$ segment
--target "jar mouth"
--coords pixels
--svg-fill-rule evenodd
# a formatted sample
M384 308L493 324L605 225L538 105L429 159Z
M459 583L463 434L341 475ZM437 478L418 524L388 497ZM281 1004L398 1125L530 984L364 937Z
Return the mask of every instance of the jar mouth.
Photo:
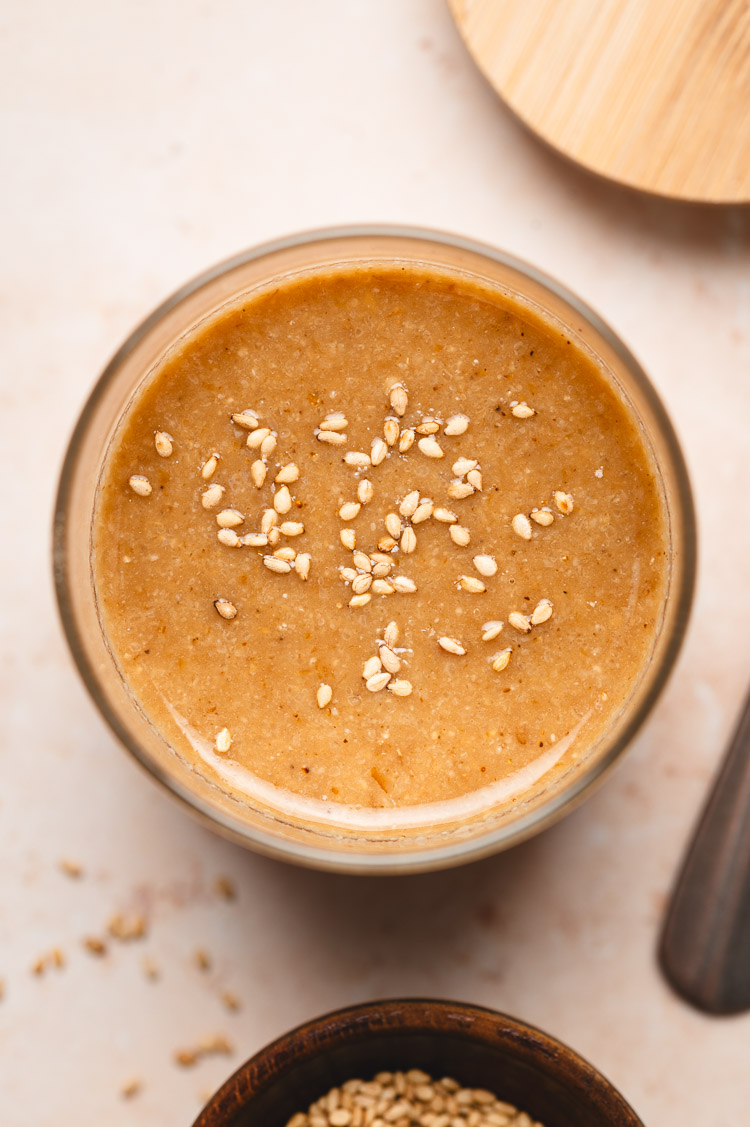
M54 517L54 570L59 609L70 648L88 690L116 736L150 774L215 829L259 851L313 867L365 872L398 872L437 869L481 857L526 839L571 809L608 771L648 715L674 664L686 626L694 582L696 557L694 509L686 467L671 422L651 383L630 352L597 315L561 285L525 263L490 247L454 235L414 228L369 226L312 231L256 247L204 272L169 298L130 335L98 380L74 430L62 470ZM399 261L476 272L519 293L528 302L572 328L613 369L628 395L633 413L647 429L654 459L664 480L671 545L669 590L651 664L642 672L637 695L613 732L599 741L557 790L530 803L521 798L512 819L496 826L473 825L430 835L378 835L371 841L305 828L296 831L275 811L251 822L242 804L199 777L195 769L158 749L145 717L134 700L117 683L117 666L98 621L91 564L91 526L100 466L124 409L149 371L179 335L192 332L199 320L235 298L276 278L284 281L296 272L315 273L332 265Z

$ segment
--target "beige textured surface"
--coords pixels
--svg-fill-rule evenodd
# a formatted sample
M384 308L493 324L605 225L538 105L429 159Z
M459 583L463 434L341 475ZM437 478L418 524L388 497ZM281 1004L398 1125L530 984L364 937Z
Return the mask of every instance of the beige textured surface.
M476 72L442 3L432 0L258 4L55 5L37 0L4 15L7 57L2 69L2 374L0 423L6 479L2 508L2 728L0 962L7 994L0 1006L0 1119L5 1127L190 1124L202 1093L225 1077L231 1062L217 1057L187 1072L171 1065L172 1049L216 1030L233 1038L238 1061L298 1020L351 1001L406 992L479 1000L538 1023L582 1051L619 1084L649 1125L739 1125L748 1119L750 1018L709 1021L681 1006L662 985L652 959L656 927L675 863L745 689L750 657L746 463L750 428L750 222L741 211L703 212L628 196L564 165L520 130ZM455 873L369 883L296 871L243 853L200 828L127 761L89 703L68 658L54 612L48 566L48 515L67 434L96 373L136 320L189 275L241 247L300 227L359 220L422 222L486 239L536 262L591 301L633 347L663 394L685 443L701 514L702 568L693 625L677 673L633 751L602 791L565 823L515 852ZM97 960L81 951L80 938L131 905L149 915L149 937ZM34 979L29 964L56 943L69 955L66 970ZM234 905L217 900L211 886L217 873L232 874L240 894ZM88 875L75 884L56 870L62 856L80 859ZM145 1080L138 1102L121 1103L118 1088L132 1074ZM139 970L144 952L162 965L162 981L148 984ZM214 969L204 976L190 962L199 944L213 953ZM242 998L242 1012L229 1015L216 998L225 986Z
M750 203L750 8L745 0L601 0L593 6L590 0L449 0L465 41L486 76L519 117L555 148L593 171L628 185L671 198L708 202Z

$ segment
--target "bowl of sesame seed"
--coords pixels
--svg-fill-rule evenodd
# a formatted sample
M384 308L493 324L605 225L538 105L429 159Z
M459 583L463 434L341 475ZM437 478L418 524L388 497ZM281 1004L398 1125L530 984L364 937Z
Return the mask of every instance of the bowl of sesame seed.
M195 1122L194 1127L643 1127L642 1122L616 1089L594 1067L568 1047L538 1029L499 1012L463 1003L414 999L368 1003L338 1011L306 1023L270 1044L241 1066L214 1095Z

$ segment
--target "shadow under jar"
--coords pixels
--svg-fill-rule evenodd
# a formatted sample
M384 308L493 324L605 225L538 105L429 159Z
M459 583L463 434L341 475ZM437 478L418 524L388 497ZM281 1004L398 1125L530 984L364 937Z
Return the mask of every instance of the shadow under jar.
M107 367L80 417L64 464L55 519L55 575L64 628L85 683L115 733L151 774L221 832L264 852L318 867L375 872L428 870L473 859L523 840L572 807L618 757L658 697L678 651L692 594L695 550L691 495L682 456L664 408L634 358L596 315L554 282L498 251L451 236L415 230L365 228L305 234L259 248L215 268L178 292L137 329Z

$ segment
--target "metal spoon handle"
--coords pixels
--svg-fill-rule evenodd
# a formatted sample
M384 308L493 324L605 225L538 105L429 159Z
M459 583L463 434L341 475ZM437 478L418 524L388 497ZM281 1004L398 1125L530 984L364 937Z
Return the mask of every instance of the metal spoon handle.
M750 1008L750 699L749 695L716 781L700 819L674 889L662 933L659 955L663 972L676 991L697 1008L715 1014L731 1014Z

